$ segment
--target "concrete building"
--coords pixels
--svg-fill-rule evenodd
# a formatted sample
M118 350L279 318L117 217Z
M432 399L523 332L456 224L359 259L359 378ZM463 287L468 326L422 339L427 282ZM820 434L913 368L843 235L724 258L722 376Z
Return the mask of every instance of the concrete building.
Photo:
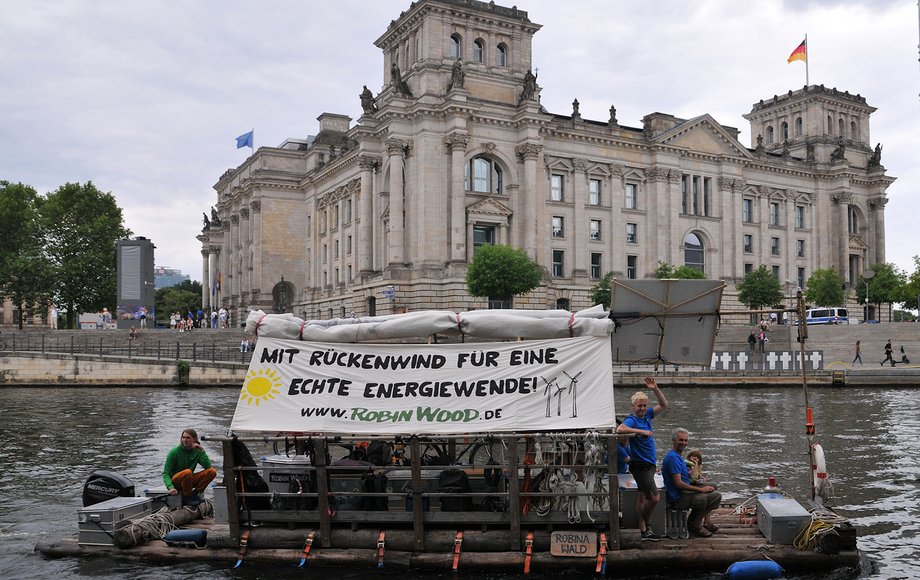
M167 288L173 287L182 283L191 281L189 275L181 273L181 270L162 266L156 266L154 270L154 283L156 289Z
M732 307L736 284L750 271L765 263L790 291L818 268L834 267L851 289L867 266L885 260L884 211L889 178L871 145L869 123L873 109L860 95L812 85L759 101L746 116L754 138L748 147L738 141L739 132L704 113L690 120L651 112L640 127L620 126L613 106L608 119L582 119L577 100L568 114L549 112L540 105L540 89L532 69L531 46L541 26L530 21L525 11L472 0L421 0L408 7L374 43L381 50L382 90L375 96L365 86L360 119L332 113L319 114L319 133L306 139L290 139L277 148L261 147L241 165L224 173L216 183L217 203L201 234L204 305L222 305L239 317L250 307L316 318L376 314L427 308L462 309L487 307L487 300L468 296L464 279L468 261L482 243L510 244L523 249L546 270L542 287L514 301L517 308L589 307L588 291L608 271L619 277L652 277L659 261L695 267L728 284L725 307Z

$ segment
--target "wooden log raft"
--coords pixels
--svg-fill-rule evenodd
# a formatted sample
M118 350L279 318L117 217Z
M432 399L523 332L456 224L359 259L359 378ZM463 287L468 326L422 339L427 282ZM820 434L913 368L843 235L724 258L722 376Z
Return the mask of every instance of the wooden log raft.
M179 507L167 512L158 512L151 514L115 531L113 537L113 542L116 547L124 549L143 544L151 540L160 538L150 533L150 527L144 524L154 521L164 523L171 529L179 528L192 522L206 517L210 517L213 512L213 507L210 500L206 500L195 507L187 506Z

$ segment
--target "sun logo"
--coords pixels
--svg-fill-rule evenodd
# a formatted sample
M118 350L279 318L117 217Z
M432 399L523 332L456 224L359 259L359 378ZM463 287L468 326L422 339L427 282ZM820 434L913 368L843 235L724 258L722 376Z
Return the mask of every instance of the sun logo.
M276 371L262 369L257 372L252 370L248 372L241 394L241 399L245 401L249 406L254 402L257 407L263 401L270 399L274 399L275 395L279 395L282 384L281 378Z

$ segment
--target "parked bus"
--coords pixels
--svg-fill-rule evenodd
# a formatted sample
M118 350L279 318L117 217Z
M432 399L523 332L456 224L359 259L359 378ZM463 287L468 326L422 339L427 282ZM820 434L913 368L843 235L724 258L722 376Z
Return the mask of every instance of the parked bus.
M819 308L814 308L806 310L806 324L848 324L848 313L846 308L840 307L823 307Z

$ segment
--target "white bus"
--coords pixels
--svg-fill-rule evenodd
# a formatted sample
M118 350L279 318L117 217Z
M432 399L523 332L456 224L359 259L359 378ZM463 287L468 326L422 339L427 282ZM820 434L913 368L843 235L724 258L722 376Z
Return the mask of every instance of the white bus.
M846 308L840 307L820 307L806 310L806 324L848 324L848 313Z

